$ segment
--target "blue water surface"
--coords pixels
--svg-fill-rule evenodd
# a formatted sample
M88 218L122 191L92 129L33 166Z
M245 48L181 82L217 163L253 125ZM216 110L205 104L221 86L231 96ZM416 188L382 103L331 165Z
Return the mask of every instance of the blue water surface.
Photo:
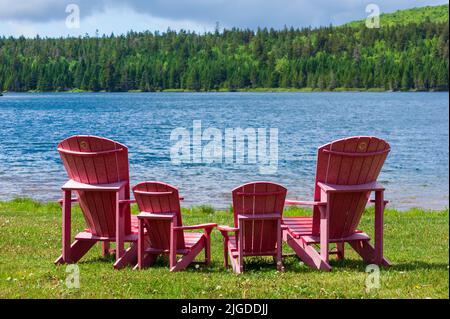
M312 199L317 147L332 140L354 135L374 135L390 141L392 149L379 180L387 187L386 197L391 200L392 206L401 209L416 207L439 209L449 207L449 93L171 93L23 94L9 93L0 98L0 201L25 195L45 202L60 198L60 187L67 177L56 149L57 142L76 133L104 136L121 142L129 146L131 183L147 180L160 180L176 185L186 198L185 205L209 204L223 209L230 205L230 191L240 184L255 180L269 180L284 184L289 189L289 199ZM187 163L175 166L171 160L170 149L175 143L169 139L171 132L180 126L192 131L193 120L201 120L203 128L213 127L223 131L227 128L277 128L279 137L277 173L269 175L260 174L258 164L232 164L222 163L205 164Z

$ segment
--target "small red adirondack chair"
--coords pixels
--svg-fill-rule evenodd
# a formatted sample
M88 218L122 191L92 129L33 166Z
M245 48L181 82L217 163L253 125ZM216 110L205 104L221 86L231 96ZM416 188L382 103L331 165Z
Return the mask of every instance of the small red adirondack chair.
M204 264L210 265L211 255L210 234L217 225L212 223L192 226L183 226L182 221L179 192L177 188L165 183L152 181L141 183L133 187L133 192L140 211L141 212L138 216L139 233L138 248L138 262L135 268L140 269L152 265L160 254L169 254L170 272L180 271L184 269L193 262L196 256L204 249L205 251L205 257ZM192 232L186 232L190 230L197 230L202 228L204 233ZM181 255L184 257L177 261L177 255Z
M389 261L383 257L383 220L384 208L387 203L384 199L384 187L376 181L390 150L389 144L384 140L374 137L359 136L338 140L318 148L316 179L314 201L310 202L288 200L285 205L308 205L313 207L313 217L287 217L283 219L283 239L308 266L322 270L330 271L329 253L337 254L338 258L344 258L344 244L348 243L366 262L380 265L389 266ZM375 248L369 242L371 237L357 228L368 201L375 203ZM329 252L329 243L336 243L336 251ZM375 200L369 200L371 192L375 192ZM320 243L320 253L312 246Z
M98 242L102 242L102 251L104 256L110 252L110 242L116 242L116 257L115 268L121 268L128 264L135 264L137 256L136 246L132 245L126 252L124 246L125 242L136 243L138 238L137 231L137 221L136 216L132 216L130 210L130 198L128 152L127 147L111 140L94 136L73 136L62 141L58 146L58 150L70 179L62 188L64 196L61 201L63 214L62 225L62 254L55 262L56 264L69 263L76 263ZM71 246L71 204L78 201L87 225L86 230L77 234ZM76 198L72 198L72 192L76 193Z
M266 182L255 182L240 186L232 191L234 220L234 227L222 226L218 227L224 237L224 265L228 268L228 256L230 257L232 268L234 272L238 274L243 272L243 258L247 256L273 256L276 262L278 271L283 271L282 256L282 245L281 222L287 190L282 186L274 183ZM229 235L234 232L234 236Z

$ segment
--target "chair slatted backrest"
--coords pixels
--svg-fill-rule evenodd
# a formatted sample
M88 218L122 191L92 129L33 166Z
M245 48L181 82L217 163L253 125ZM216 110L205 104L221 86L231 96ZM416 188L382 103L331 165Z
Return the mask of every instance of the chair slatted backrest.
M316 183L321 182L338 185L357 185L364 184L376 181L390 150L390 145L384 140L375 137L359 136L338 140L323 146L318 149L318 155L316 177L316 182L314 201L320 201L321 197L321 190ZM329 234L330 238L340 238L348 236L354 233L359 223L369 198L371 192L359 192L355 193L343 193L335 194L330 197L331 203L330 211ZM320 223L320 213L317 207L314 209L313 228L313 234L318 235Z
M239 227L243 235L243 241L242 245L244 253L255 254L267 252L272 252L276 249L277 237L277 222L272 220L256 221L249 220L243 221L239 225L238 215L254 215L277 214L281 217L283 212L287 189L280 185L268 182L255 182L240 186L232 191L233 202L234 222L235 227Z
M140 211L152 214L163 215L167 214L170 215L176 214L176 226L182 226L182 220L179 193L177 188L168 184L160 182L144 182L133 187L133 193ZM170 221L153 219L144 219L148 230L147 235L149 241L152 248L161 249L166 250L170 248ZM185 249L184 235L182 231L177 231L177 249Z
M75 181L86 184L108 184L126 181L128 183L125 190L123 199L130 199L129 177L128 150L126 146L111 140L94 136L73 136L62 141L58 146L58 150L69 178ZM95 235L103 237L115 237L116 223L115 210L116 200L114 192L87 191L77 191L79 202L87 225L90 231ZM131 233L130 209L128 205L123 205L123 213L125 217L125 234Z

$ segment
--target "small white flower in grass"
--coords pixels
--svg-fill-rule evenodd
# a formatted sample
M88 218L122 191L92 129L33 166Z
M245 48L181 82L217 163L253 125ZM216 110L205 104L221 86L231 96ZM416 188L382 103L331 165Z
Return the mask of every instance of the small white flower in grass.
M200 267L200 265L196 264L195 267L197 269L201 268Z
M216 288L214 289L219 290L222 288L219 284L217 287L216 285Z

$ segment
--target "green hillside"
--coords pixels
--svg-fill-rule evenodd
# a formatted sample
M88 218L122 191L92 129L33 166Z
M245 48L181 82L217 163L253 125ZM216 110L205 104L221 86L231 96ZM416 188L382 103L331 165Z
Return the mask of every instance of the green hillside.
M388 26L396 25L419 24L427 22L439 23L443 23L449 21L449 5L442 5L438 6L429 6L397 11L393 13L380 14L380 25L383 26L390 25ZM345 26L358 27L365 23L365 20L358 20L360 21L355 21L345 24Z

